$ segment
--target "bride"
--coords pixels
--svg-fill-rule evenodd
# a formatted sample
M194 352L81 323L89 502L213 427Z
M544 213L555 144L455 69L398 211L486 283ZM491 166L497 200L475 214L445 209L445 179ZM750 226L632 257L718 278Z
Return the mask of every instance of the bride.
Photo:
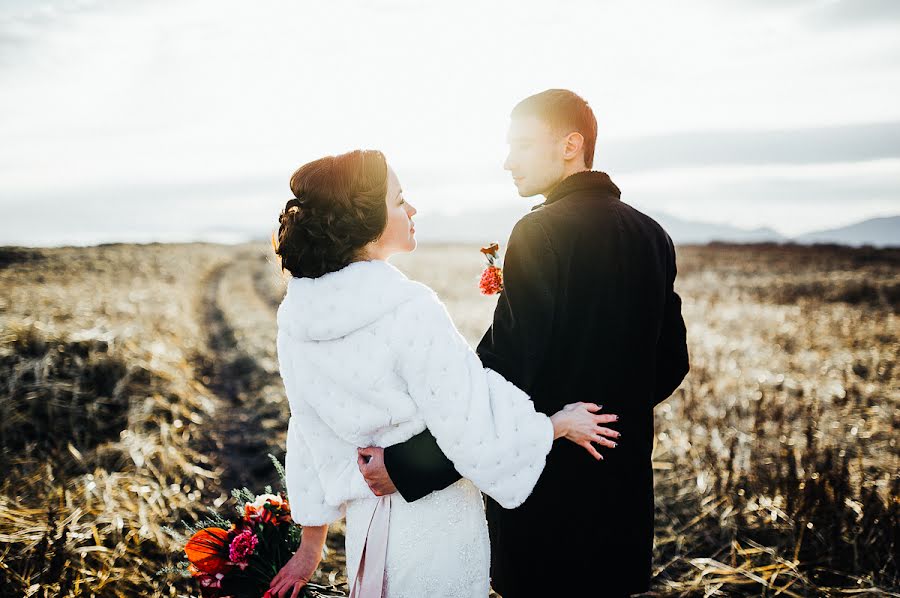
M345 516L347 569L352 596L401 598L444 597L485 598L489 592L490 549L481 491L508 509L521 505L533 490L554 440L564 437L597 454L590 442L613 445L602 436L614 433L600 426L616 417L597 414L599 406L574 402L550 417L536 411L529 397L494 371L486 369L453 324L443 304L429 287L411 280L386 261L391 255L415 250L414 208L404 199L397 176L379 151L367 150L326 157L304 165L294 173L289 184L295 197L285 205L274 245L282 267L292 275L277 315L277 348L279 365L290 406L285 464L287 491L294 521L304 526L301 548L271 582L268 596L297 597L319 565L329 524ZM428 427L463 478L450 486L409 504L398 494L375 497L358 470L357 447L385 447L404 441Z

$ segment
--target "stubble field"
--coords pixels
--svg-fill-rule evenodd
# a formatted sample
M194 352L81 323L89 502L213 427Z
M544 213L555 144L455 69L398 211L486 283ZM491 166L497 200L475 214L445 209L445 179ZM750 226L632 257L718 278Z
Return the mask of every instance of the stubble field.
M268 453L283 461L288 407L277 368L274 317L283 286L269 248L263 244L118 245L53 249L0 248L0 596L197 596L189 580L156 575L184 541L165 526L205 517L207 508L233 509L232 488L279 489L279 480ZM683 385L656 410L655 470L657 510L654 594L669 596L900 594L900 575L896 558L900 484L897 427L900 422L900 319L900 251L830 247L712 245L678 248L678 291L683 298L692 368ZM393 261L411 277L431 285L443 299L460 330L474 346L489 323L495 300L478 294L477 278L483 263L476 246L424 246ZM343 583L342 526L333 526L318 582ZM559 571L559 596L565 595L565 571Z

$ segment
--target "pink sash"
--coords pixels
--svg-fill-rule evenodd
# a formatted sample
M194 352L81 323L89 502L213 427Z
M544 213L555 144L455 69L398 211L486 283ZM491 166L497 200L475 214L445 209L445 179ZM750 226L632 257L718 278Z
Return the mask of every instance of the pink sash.
M373 510L362 551L356 577L351 587L350 598L382 598L384 591L384 583L391 503L391 495L379 497Z

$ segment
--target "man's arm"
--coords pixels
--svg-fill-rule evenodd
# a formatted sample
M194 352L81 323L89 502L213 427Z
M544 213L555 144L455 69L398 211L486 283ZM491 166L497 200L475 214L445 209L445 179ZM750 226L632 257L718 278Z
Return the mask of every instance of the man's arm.
M431 432L427 429L417 435L402 443L390 446L384 449L384 464L387 472L401 496L408 502L412 502L435 491L444 489L461 478L452 462L441 450Z
M675 252L671 239L667 235L669 263L667 283L665 311L660 335L657 345L656 356L657 372L654 396L654 405L658 404L670 396L686 376L689 370L689 359L686 338L686 329L681 310L682 303L680 297L674 290L674 282L677 272Z
M530 218L518 221L511 235L503 264L503 286L494 315L494 322L479 345L477 351L484 365L499 373L529 394L539 365L545 355L551 329L557 281L556 259L547 237L541 226ZM428 429L404 442L388 447L384 451L384 462L386 471L397 490L408 503L451 485L461 477L450 460L443 453Z

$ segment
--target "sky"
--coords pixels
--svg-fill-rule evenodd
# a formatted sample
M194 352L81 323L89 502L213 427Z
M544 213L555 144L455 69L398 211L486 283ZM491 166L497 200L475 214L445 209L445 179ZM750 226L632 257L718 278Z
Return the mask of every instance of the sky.
M608 172L623 191L622 200L648 213L750 228L768 226L788 236L900 213L900 1L882 0L537 1L533 0L429 2L406 0L252 2L183 0L132 1L124 0L0 0L0 205L0 244L80 244L118 240L185 240L270 232L289 194L288 180L295 168L312 159L357 148L381 148L398 175L405 194L424 220L507 209L513 219L543 198L520 198L503 166L509 111L521 98L548 88L569 88L589 100L600 125L594 168Z

